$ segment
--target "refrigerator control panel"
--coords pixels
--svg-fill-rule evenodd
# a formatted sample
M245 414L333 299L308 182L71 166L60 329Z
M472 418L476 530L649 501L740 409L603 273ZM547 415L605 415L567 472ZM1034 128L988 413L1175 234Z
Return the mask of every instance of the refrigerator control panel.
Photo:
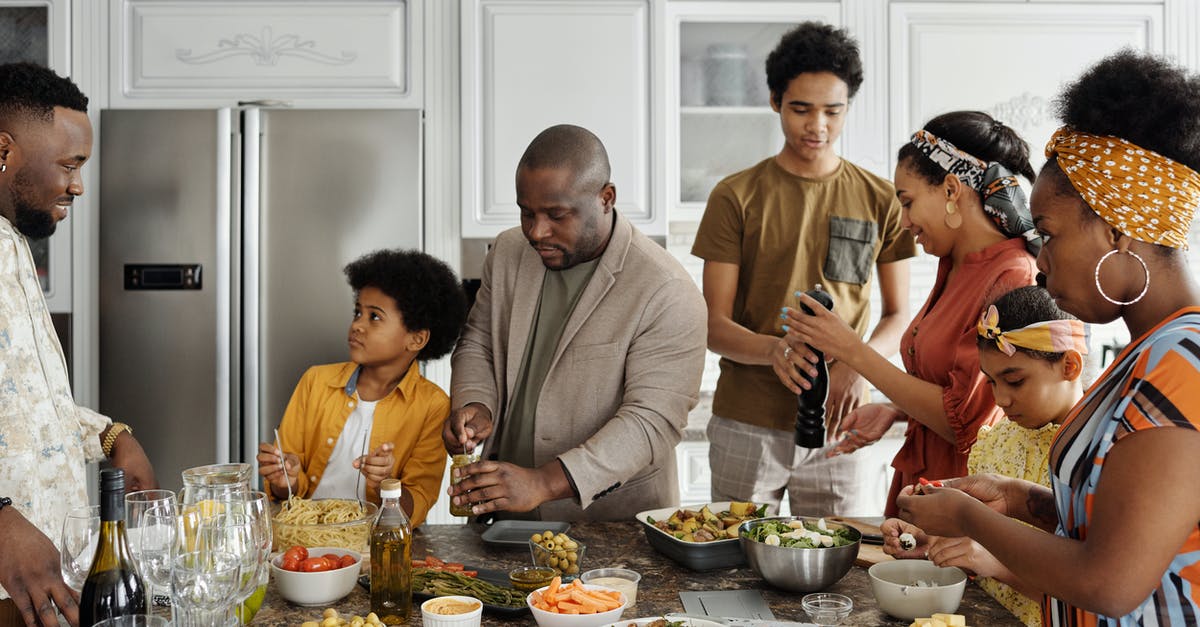
M124 264L124 288L129 291L150 290L200 290L202 286L202 264Z

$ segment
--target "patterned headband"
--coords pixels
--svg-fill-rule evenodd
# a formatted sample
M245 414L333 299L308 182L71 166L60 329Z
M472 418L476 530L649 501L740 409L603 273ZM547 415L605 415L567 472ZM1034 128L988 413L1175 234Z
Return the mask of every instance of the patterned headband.
M1035 231L1027 201L1015 175L1003 165L997 162L986 162L957 148L954 144L923 129L913 134L911 142L919 151L947 172L953 174L966 185L977 191L981 195L984 211L1004 235L1010 238L1021 237L1026 240L1026 247L1032 255L1037 255L1042 243Z
M1018 347L1038 352L1057 353L1074 350L1082 354L1088 354L1089 331L1086 324L1078 320L1056 320L1037 322L1022 328L1008 331L1001 331L999 327L999 314L995 305L989 305L981 314L976 328L980 337L995 341L997 348L1011 357Z
M1082 198L1107 224L1134 239L1145 242L1175 248L1187 249L1187 234L1200 198L1200 174L1184 165L1169 158L1116 137L1091 135L1064 127L1056 131L1046 146L1046 158L1057 157L1059 166Z

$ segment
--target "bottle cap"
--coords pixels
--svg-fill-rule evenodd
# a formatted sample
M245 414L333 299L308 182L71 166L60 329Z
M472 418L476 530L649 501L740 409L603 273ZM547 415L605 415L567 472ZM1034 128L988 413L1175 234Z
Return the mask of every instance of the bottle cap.
M101 492L109 492L118 491L123 493L125 488L125 478L123 469L119 468L107 468L100 471L100 486Z
M400 498L402 491L402 484L400 480L396 479L386 479L381 482L380 487L380 498Z

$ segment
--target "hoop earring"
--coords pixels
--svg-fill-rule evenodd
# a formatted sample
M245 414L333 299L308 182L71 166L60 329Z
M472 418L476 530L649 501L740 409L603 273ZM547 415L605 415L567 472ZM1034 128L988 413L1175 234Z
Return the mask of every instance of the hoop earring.
M961 214L958 210L956 203L952 200L949 200L946 205L946 215L944 219L944 222L947 227L951 229L958 229L962 224L963 219Z
M7 168L6 164L2 163L0 163L0 173L1 173L5 172Z
M1114 249L1103 255L1097 263L1094 272L1094 279L1097 290L1102 297L1111 304L1122 306L1132 305L1140 301L1146 294L1148 290L1150 279L1150 275L1147 265L1141 257L1132 251L1124 251L1133 257L1142 267L1145 278L1144 286L1139 294L1131 300L1126 302L1119 301L1111 297L1105 293L1100 283L1100 269L1105 260L1120 251Z

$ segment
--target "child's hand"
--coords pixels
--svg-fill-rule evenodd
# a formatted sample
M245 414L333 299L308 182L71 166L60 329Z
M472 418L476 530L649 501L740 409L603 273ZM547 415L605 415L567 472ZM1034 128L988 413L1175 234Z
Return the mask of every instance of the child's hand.
M353 462L353 466L358 469L367 480L366 491L377 491L381 482L389 477L395 461L392 452L394 446L390 443L384 443L368 454L357 459Z
M279 451L272 443L260 443L259 452L256 458L259 465L259 473L264 479L274 495L278 498L285 498L289 492L295 494L299 489L299 482L298 477L301 471L300 461L297 455L289 453L283 455L286 466L286 476L284 470L284 465L280 463Z
M979 576L996 577L1007 572L1006 568L989 552L975 541L965 537L951 538L941 537L933 540L928 546L928 559L939 567L955 566Z

